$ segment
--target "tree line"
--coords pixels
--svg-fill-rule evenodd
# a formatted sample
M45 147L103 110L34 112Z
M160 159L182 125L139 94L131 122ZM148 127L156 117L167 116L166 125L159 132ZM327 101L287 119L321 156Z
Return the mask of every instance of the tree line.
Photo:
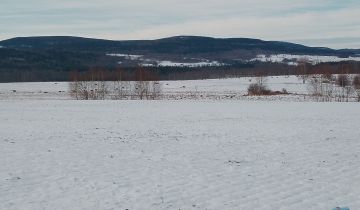
M123 81L132 81L136 80L136 71L140 68L152 72L157 75L158 80L188 80L213 79L239 77L253 76L261 72L265 75L269 76L286 75L307 75L325 73L328 71L334 74L340 74L345 71L351 74L360 74L360 62L321 63L316 65L306 64L305 70L302 65L294 66L278 63L270 63L253 62L251 63L236 63L231 65L206 67L162 67L124 67L120 69L124 72ZM71 81L74 73L75 72L80 75L90 71L104 71L105 80L114 80L112 75L119 71L119 67L107 67L95 66L84 69L76 69L72 71L48 70L36 70L32 69L14 70L0 69L0 82L34 82L57 81Z

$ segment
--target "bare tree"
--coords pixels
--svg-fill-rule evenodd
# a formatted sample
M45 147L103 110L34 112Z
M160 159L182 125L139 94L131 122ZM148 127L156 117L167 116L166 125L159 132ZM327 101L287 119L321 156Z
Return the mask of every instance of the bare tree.
M79 91L79 88L78 73L76 72L71 72L70 75L69 89L70 95L71 97L77 99L78 101L79 97L78 95Z
M140 68L138 69L137 69L135 73L134 92L135 96L137 96L140 100L147 99L156 99L160 98L161 93L162 89L161 83L160 83L157 75L154 71L146 70Z
M321 78L321 88L323 97L323 101L332 101L333 99L335 87L334 83L335 79L333 74L332 73L331 68L332 67L326 64L319 67L321 68L320 72L322 73Z
M322 72L323 82L326 83L330 83L335 81L335 78L331 71L331 70L329 65L324 65L323 68Z
M105 73L106 72L93 70L88 72L80 74L81 73L73 74L77 76L72 76L72 80L69 84L70 88L70 95L74 98L78 99L79 100L97 100L101 99L103 100L105 99L108 92L108 89L107 84L105 80Z
M328 101L328 102L333 100L334 93L335 89L335 87L333 83L334 82L326 82L328 83L323 83L322 88L322 90L324 101Z
M134 92L137 97L141 100L146 99L148 98L149 88L150 88L149 83L149 81L135 81L134 86Z
M125 72L120 69L119 69L114 72L113 80L114 79L112 87L113 94L112 97L113 99L118 100L127 99L131 94L131 84L129 81L125 81L124 79L126 75L125 76Z
M309 75L308 66L309 62L306 58L302 58L298 60L297 73L298 77L302 78L303 84L305 84L307 79L308 79Z
M92 70L86 74L85 77L84 82L86 83L86 87L88 92L88 99L93 100L104 100L106 97L108 90L107 84L105 80L105 75L104 71L100 70Z
M91 86L89 81L78 81L78 99L83 100L88 100L92 98L93 97L91 93Z
M97 98L95 99L99 99L102 100L106 99L107 94L108 92L108 88L106 80L106 72L103 70L99 70L97 74L97 81L96 81L98 85L97 90Z
M159 99L161 97L162 89L162 84L158 81L151 81L150 83L150 87L151 99L156 100L154 99Z
M267 80L267 78L264 72L262 71L259 71L255 72L256 79L256 83L260 85L261 86L265 86L265 84Z
M360 102L360 75L356 75L353 79L353 86L355 90L358 102Z
M113 90L112 98L116 100L121 100L126 99L132 94L131 91L131 82L129 81L113 81L113 86L112 90Z
M336 83L340 88L341 86L341 101L345 101L348 102L350 96L353 91L353 89L351 85L351 81L349 77L349 75L343 74L339 74L337 78Z
M250 84L248 88L248 95L269 95L271 92L272 91L267 88L266 83L267 79L263 71L259 71L255 72L255 83Z
M345 87L350 85L350 81L348 75L343 74L339 74L341 75L338 75L336 82L337 85L341 87Z
M323 94L322 85L321 76L313 75L314 76L310 77L307 87L310 94L313 97L318 101L322 98Z
M332 79L329 75L321 74L313 74L308 81L309 81L307 87L309 94L317 101L332 101L334 97L335 87L335 85Z
M79 73L73 73L71 77L71 82L69 83L70 95L72 97L78 100L89 100L90 96L90 90L91 90L89 82L84 80L86 79L84 75L80 75Z
M135 73L134 90L134 95L140 99L141 100L145 99L148 97L149 89L150 88L149 83L147 80L148 79L147 76L149 76L145 73L148 73L142 68L138 68Z

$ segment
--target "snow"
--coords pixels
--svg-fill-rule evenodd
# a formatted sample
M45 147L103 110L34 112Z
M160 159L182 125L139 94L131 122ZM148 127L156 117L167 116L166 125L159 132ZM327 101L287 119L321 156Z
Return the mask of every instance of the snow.
M268 55L260 54L256 56L258 57L248 60L251 61L269 62L278 63L286 63L289 65L298 65L298 61L304 60L313 64L317 64L327 62L355 61L360 61L360 57L351 57L343 58L335 56L324 56L302 55L282 54L278 54ZM143 55L135 55L115 53L109 53L108 56L118 57L122 57L129 60L136 60L143 61L142 66L157 66L180 67L190 67L213 66L222 66L226 64L215 61L205 60L198 62L177 62L162 60L164 61L149 59L145 59Z
M360 61L360 57L354 57L342 58L335 56L322 56L302 55L297 55L283 54L271 55L267 56L267 55L260 54L255 58L250 60L252 61L271 62L278 63L282 63L286 62L290 65L297 65L297 62L301 60L305 60L310 63L315 64L327 62L331 62L352 61ZM285 60L291 60L290 62Z
M0 100L13 99L18 99L22 100L31 99L69 99L69 84L66 82L26 82L22 83L0 83Z
M108 56L117 57L122 57L129 60L136 60L144 62L139 65L146 67L158 66L177 67L195 67L214 66L220 66L225 65L225 64L214 61L204 60L200 62L180 62L166 61L162 61L146 58L145 59L143 55L134 55L126 54L114 53L105 54ZM122 64L119 61L118 64Z
M142 58L144 56L142 55L138 55L124 54L110 53L105 55L108 55L106 56L119 57L124 57L125 59L132 60L138 60Z
M95 101L13 99L0 101L0 209L132 209L218 209L297 210L301 209L328 210L338 206L347 206L353 209L360 209L360 146L359 135L360 111L358 103L307 103L228 101Z
M256 78L246 77L242 78L217 79L201 80L170 81L161 81L164 94L169 95L181 95L185 93L194 93L210 95L236 95L241 96L247 93L247 89L250 83L254 82ZM0 100L9 99L70 99L68 91L69 87L67 82L37 82L33 83L0 83ZM280 91L284 88L289 92L296 94L307 94L307 84L303 84L296 76L274 76L265 78L266 84L271 90ZM281 96L280 100L294 100L298 101L299 99L289 96L285 98ZM266 100L276 100L275 96L273 97L267 97ZM250 100L247 96L244 100ZM303 98L302 96L297 96Z
M190 63L181 62L163 61L158 61L157 64L159 66L179 67L194 67L211 66L221 66L225 64L220 63L217 61L206 61Z
M168 92L179 93L177 92L195 91L211 93L218 94L231 93L235 93L246 94L248 86L252 83L257 79L253 77L243 77L241 78L213 79L205 80L196 80L174 81L164 81L163 84L165 84L164 89ZM267 86L271 89L280 91L284 88L293 93L302 94L307 94L307 85L302 83L296 76L272 76L270 77L265 77L264 80Z
M141 64L141 66L146 67L152 67L156 66L156 65L149 63L145 63Z

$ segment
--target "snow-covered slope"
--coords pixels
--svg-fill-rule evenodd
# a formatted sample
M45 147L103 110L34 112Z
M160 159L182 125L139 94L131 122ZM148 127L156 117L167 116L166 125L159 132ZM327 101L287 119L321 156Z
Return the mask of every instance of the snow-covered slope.
M190 63L181 62L163 61L158 61L157 64L157 66L161 66L178 67L197 67L214 66L219 66L226 65L221 63L220 63L216 61L206 61Z
M218 66L227 65L217 61L213 61L202 59L201 61L198 59L191 59L195 61L193 62L177 62L166 60L161 60L146 58L142 55L119 54L117 54L119 53L110 53L105 55L108 55L106 56L118 57L122 58L122 59L134 61L140 61L139 65L142 66L150 66L171 67L199 67L214 66ZM123 63L119 60L119 64Z
M330 62L352 61L360 61L360 57L347 57L343 58L335 56L322 56L304 55L300 55L280 54L275 54L273 55L268 55L270 56L263 55L259 55L255 58L250 60L253 61L269 62L280 63L286 63L290 65L297 65L300 61L305 62L311 63L312 64L316 64Z
M144 55L139 55L123 54L117 54L111 53L109 54L105 54L108 56L116 57L120 57L131 60L138 60L142 58L143 56Z
M346 61L360 61L360 57L352 57L324 56L308 55L278 54L274 54L270 55L259 54L255 58L246 60L238 59L245 62L251 62L258 61L263 62L284 63L290 65L297 65L301 62L305 62L310 63L314 65L321 63L337 62ZM139 61L141 66L157 66L180 67L189 67L220 66L229 65L225 63L221 63L217 61L204 60L200 61L196 59L194 59L198 61L192 62L177 62L166 60L157 60L146 58L142 55L118 54L107 54L105 55L116 57L120 57L124 59L135 61Z

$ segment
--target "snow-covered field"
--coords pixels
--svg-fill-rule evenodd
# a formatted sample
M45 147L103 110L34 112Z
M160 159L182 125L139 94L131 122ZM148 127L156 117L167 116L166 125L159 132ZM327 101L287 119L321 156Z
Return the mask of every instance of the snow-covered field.
M69 209L126 209L133 210L186 209L283 210L330 210L337 206L347 206L355 210L360 208L360 111L358 103L313 103L229 101L169 101L99 101L43 100L0 100L0 209L12 210Z
M161 82L164 95L180 96L184 94L194 93L208 95L230 95L228 96L237 95L241 100L243 95L247 94L247 89L250 83L254 82L256 78L235 78L231 79L219 79L188 81L165 81ZM45 83L42 82L38 83L0 83L0 100L17 99L70 99L69 92L69 86L67 82L47 82ZM303 84L296 76L275 76L266 78L266 84L271 90L280 91L284 88L289 92L295 94L307 94L307 84ZM284 97L278 96L274 96L265 98L265 100L285 100L296 101L303 100L303 96L288 96ZM251 98L247 97L243 100L248 100Z
M285 89L293 95L258 97L245 97L249 83L254 82L255 78L243 78L190 81L162 81L164 96L177 96L157 101L111 101L82 101L70 100L68 82L31 83L0 83L0 209L8 210L71 209L106 209L153 210L221 209L292 210L329 210L338 206L349 206L352 210L360 208L360 114L359 103L324 103L304 102L307 92L307 85L294 76L286 77L281 76L266 78L267 87L275 91ZM187 94L219 96L219 101L215 97L180 100ZM234 100L223 100L225 96L236 96Z

